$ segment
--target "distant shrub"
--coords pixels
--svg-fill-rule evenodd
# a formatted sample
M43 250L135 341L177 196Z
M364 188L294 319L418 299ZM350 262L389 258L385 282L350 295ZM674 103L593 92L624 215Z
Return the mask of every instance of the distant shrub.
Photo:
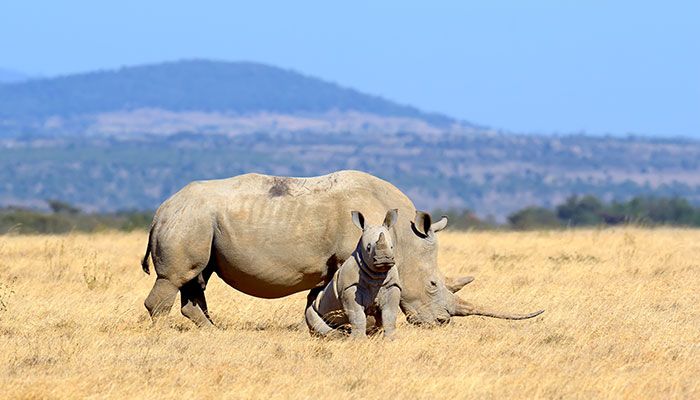
M80 208L74 206L66 202L58 200L48 200L47 202L51 210L56 213L79 214L81 212Z
M444 210L438 209L430 213L435 220L439 220L443 215L447 217L449 221L448 225L451 229L462 230L469 230L474 229L478 230L493 229L497 228L497 223L491 219L480 219L473 211L466 209L459 210L457 209L452 209Z
M574 195L570 197L562 204L556 207L556 214L559 220L564 221L566 225L573 226L580 226L595 225L603 223L604 219L602 215L604 207L601 201L591 195L580 197Z
M126 211L115 213L91 214L82 213L80 209L64 202L51 200L49 203L52 213L13 207L4 208L0 209L0 234L9 233L34 234L60 234L74 231L85 232L93 232L107 230L113 230L130 231L140 229L148 229L153 216L153 212L133 211Z
M555 213L549 209L538 207L528 207L508 216L508 221L511 227L519 230L545 228L557 228L562 226L562 224Z
M581 196L569 196L563 203L556 206L553 210L541 207L529 206L507 216L507 227L519 230L593 226L626 224L649 225L662 225L700 227L700 207L693 206L687 199L676 197L660 197L638 196L622 202L616 201L606 203L591 195ZM503 226L494 222L485 223L469 211L452 210L447 212L451 217L451 226L456 229L491 229Z

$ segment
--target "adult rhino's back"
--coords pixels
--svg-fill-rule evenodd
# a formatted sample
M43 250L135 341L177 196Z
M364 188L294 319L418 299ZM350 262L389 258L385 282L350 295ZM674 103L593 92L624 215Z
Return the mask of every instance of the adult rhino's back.
M250 174L227 179L195 182L187 186L167 200L159 209L154 220L155 252L176 254L183 262L176 262L164 267L166 274L175 275L184 283L195 278L199 270L208 266L217 272L222 279L235 288L251 295L268 298L279 297L311 288L323 281L328 271L351 254L359 234L350 221L350 210L360 210L370 219L380 220L388 208L403 208L404 218L414 212L412 203L402 192L387 182L367 174L355 171L343 171L323 176L308 178L292 178ZM193 259L199 260L191 265Z

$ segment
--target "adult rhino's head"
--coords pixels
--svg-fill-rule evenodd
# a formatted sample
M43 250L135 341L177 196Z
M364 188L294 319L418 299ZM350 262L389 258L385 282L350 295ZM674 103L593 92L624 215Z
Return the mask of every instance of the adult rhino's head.
M511 314L494 311L473 305L461 299L454 294L474 279L472 277L446 278L442 275L437 265L438 243L437 233L447 226L448 218L443 216L438 222L433 222L429 214L418 210L415 219L410 225L411 232L402 232L402 240L407 241L401 248L400 278L402 282L402 293L400 306L407 318L408 322L419 325L440 325L448 323L455 316L479 315L507 319L524 319L533 317L541 314L543 310L528 314Z

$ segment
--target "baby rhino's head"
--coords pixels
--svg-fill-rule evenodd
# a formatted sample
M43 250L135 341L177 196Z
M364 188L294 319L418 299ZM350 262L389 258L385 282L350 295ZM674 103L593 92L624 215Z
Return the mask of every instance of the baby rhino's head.
M385 272L394 266L395 262L394 255L394 245L392 237L389 230L396 222L398 217L398 209L392 209L387 212L384 221L382 225L372 225L366 224L364 216L358 211L352 211L352 219L355 225L362 229L362 235L360 240L361 256L366 265L371 269L378 272Z

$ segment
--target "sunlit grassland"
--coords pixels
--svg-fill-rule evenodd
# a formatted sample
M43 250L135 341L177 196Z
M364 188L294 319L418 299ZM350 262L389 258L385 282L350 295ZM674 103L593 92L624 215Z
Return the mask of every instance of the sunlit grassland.
M699 398L700 390L700 230L621 228L617 229L528 232L441 233L439 262L446 275L474 275L477 279L458 294L467 300L505 310L523 312L546 308L544 315L523 322L463 316L444 328L427 329L410 326L401 321L396 342L311 339L303 322L304 293L277 300L256 299L239 293L214 277L207 290L208 303L218 330L200 331L179 314L179 300L165 323L153 327L142 304L155 278L142 273L139 263L147 240L145 232L85 234L61 236L0 236L0 398L144 397L245 398L395 398Z

